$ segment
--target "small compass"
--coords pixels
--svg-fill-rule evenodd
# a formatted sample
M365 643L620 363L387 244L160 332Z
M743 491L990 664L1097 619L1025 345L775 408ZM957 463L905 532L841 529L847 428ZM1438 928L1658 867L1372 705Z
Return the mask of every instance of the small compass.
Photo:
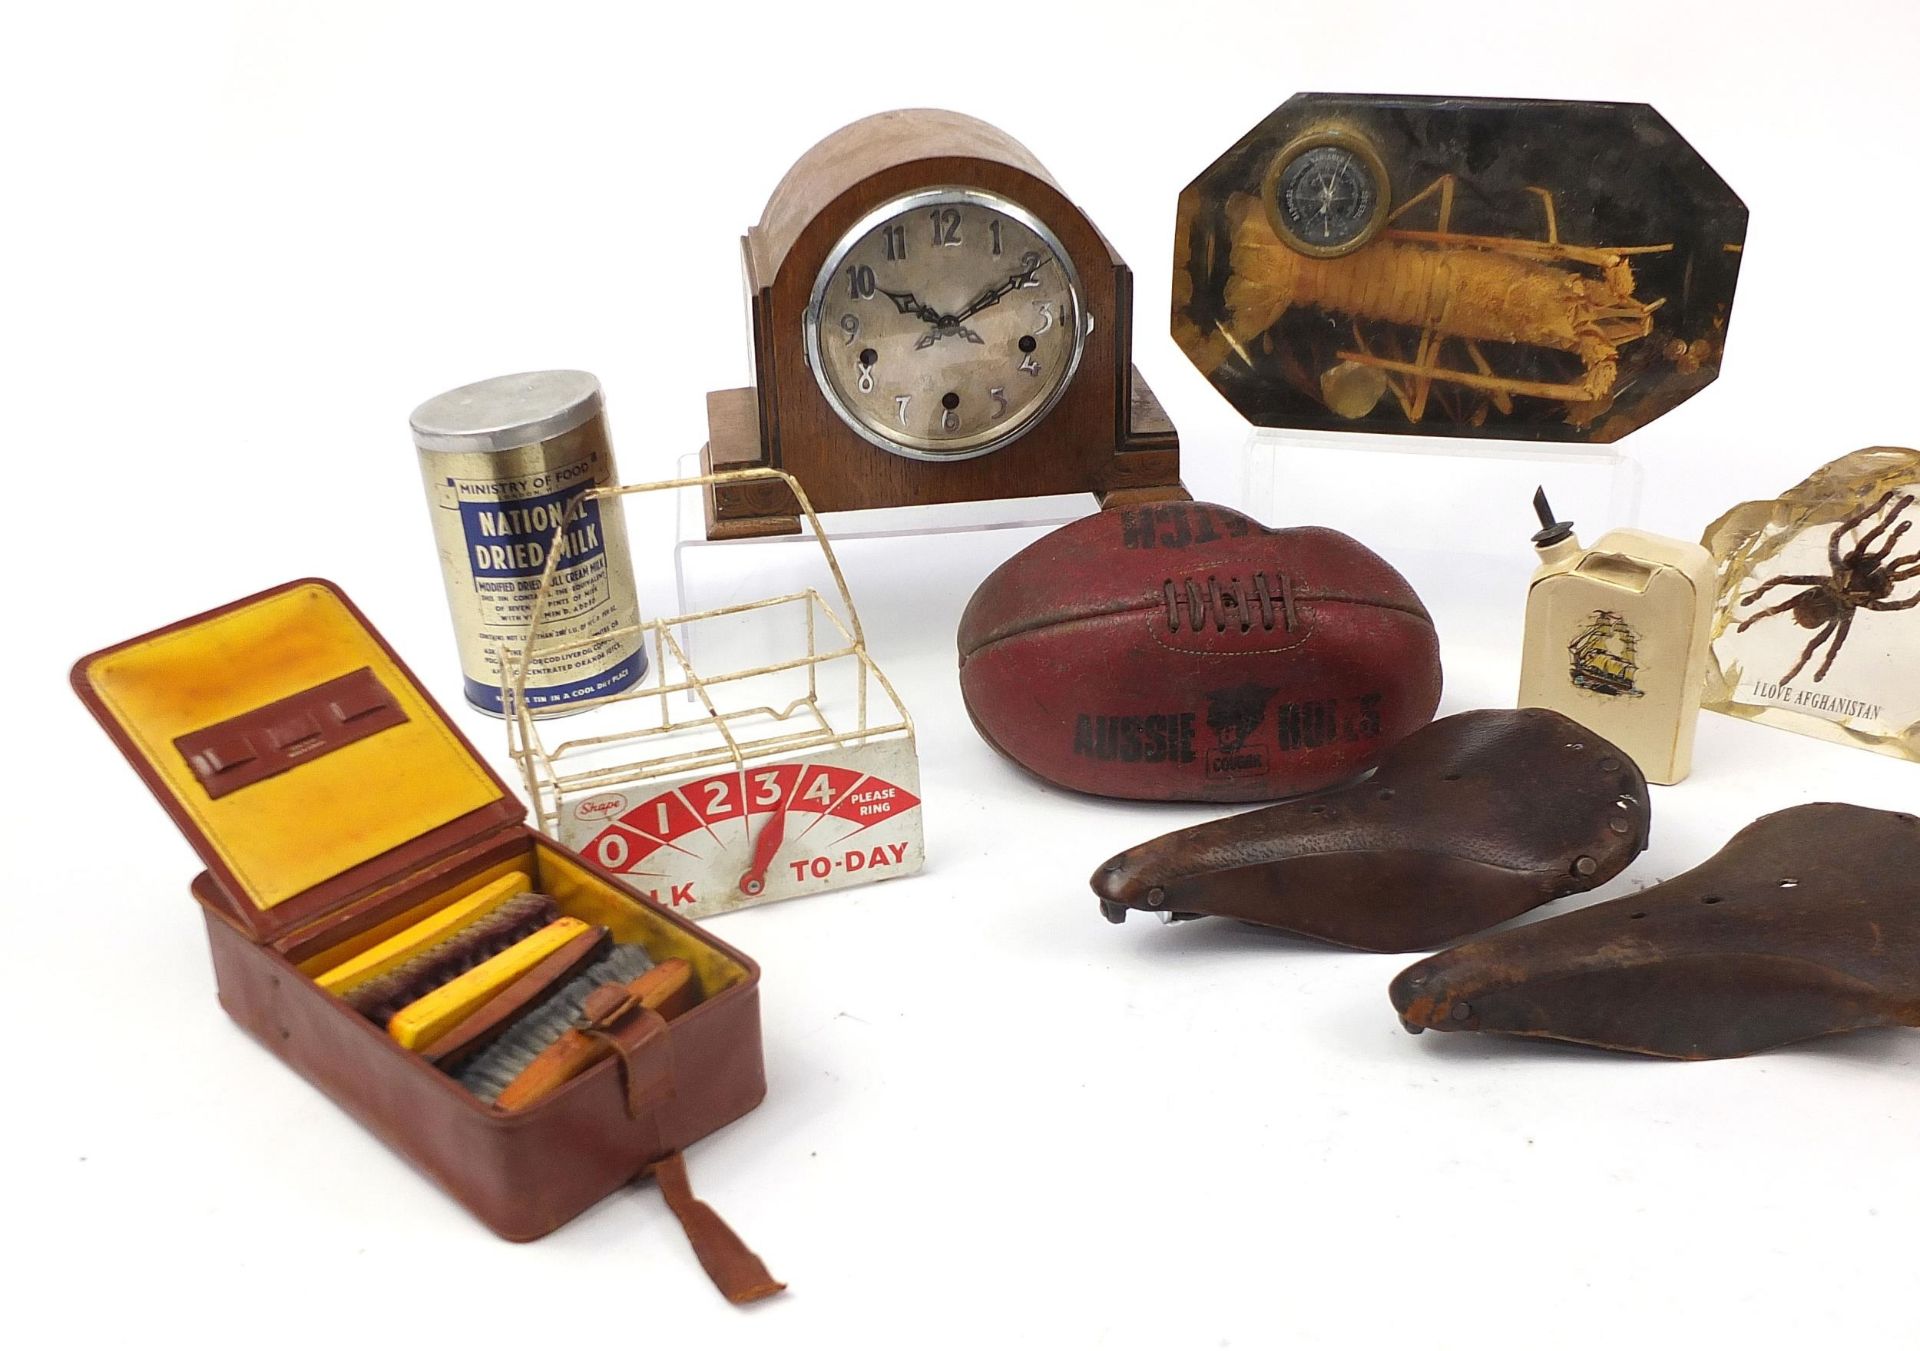
M1262 186L1262 197L1269 221L1278 236L1295 250L1310 257L1333 258L1355 251L1369 241L1385 221L1390 194L1385 167L1370 143L1356 132L1340 127L1324 127L1305 133L1285 146L1272 162Z

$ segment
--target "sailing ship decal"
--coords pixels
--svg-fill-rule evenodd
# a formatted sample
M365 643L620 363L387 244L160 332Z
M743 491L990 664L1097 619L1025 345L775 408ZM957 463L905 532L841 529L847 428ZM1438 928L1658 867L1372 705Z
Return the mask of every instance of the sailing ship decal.
M1636 634L1620 614L1605 610L1595 610L1589 621L1569 642L1570 678L1574 685L1605 696L1640 698L1645 693L1635 685L1637 673Z

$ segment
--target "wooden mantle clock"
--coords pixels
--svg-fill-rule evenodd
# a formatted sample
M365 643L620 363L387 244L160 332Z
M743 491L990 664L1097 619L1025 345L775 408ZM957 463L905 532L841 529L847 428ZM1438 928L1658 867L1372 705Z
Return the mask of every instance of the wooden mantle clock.
M1182 498L1176 432L1131 361L1132 281L1129 268L1026 148L985 122L943 110L905 110L870 116L833 134L802 156L775 189L760 220L743 239L756 385L708 394L708 473L768 465L796 476L821 512L1093 491L1105 507ZM773 481L710 486L706 503L707 534L716 539L798 532L798 507L786 485Z

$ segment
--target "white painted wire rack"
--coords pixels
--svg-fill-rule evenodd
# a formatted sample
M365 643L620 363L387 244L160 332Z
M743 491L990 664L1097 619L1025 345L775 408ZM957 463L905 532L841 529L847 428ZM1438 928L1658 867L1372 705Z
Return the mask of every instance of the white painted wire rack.
M768 467L590 490L575 499L554 537L522 647L502 653L503 697L510 753L520 768L539 828L564 840L575 833L569 808L593 798L716 769L742 772L757 762L900 741L918 764L913 723L896 691L868 653L858 614L832 547L802 487L792 476ZM838 609L814 587L713 609L652 620L564 642L538 640L553 593L560 539L590 502L770 479L784 481L804 513L837 591ZM568 703L565 721L536 717L524 699L530 667L637 634L650 659L647 676L624 690ZM716 671L696 670L688 650L716 651L722 644L691 641L702 629L743 623L763 632L763 660ZM557 728L578 732L561 740L549 735Z

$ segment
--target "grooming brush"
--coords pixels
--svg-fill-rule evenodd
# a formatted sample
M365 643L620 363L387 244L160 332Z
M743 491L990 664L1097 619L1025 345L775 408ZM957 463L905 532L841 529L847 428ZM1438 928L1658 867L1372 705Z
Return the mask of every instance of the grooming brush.
M578 1020L588 995L606 984L625 984L638 978L654 966L645 948L636 944L616 944L605 958L597 962L526 1013L457 1074L462 1085L484 1101L493 1102L513 1079Z
M386 1026L390 1036L407 1049L415 1049L445 1033L528 971L578 937L591 934L591 927L577 918L561 917L425 994L393 1015Z
M526 872L512 872L443 907L432 914L314 977L323 990L338 992L377 979L492 912L517 895L531 891L531 882Z
M380 977L339 992L352 1008L384 1027L395 1014L415 1000L501 952L558 917L553 898L528 891L509 900L490 913L431 946Z
M453 1071L478 1054L528 1012L607 954L611 946L609 929L599 926L577 937L533 967L445 1033L415 1048L439 1067Z
M608 1041L579 1028L567 1029L508 1084L495 1101L504 1110L517 1110L538 1102L612 1052ZM689 963L677 958L665 961L624 987L625 994L644 1008L658 1012L664 1018L674 1017L689 1007L696 992Z

